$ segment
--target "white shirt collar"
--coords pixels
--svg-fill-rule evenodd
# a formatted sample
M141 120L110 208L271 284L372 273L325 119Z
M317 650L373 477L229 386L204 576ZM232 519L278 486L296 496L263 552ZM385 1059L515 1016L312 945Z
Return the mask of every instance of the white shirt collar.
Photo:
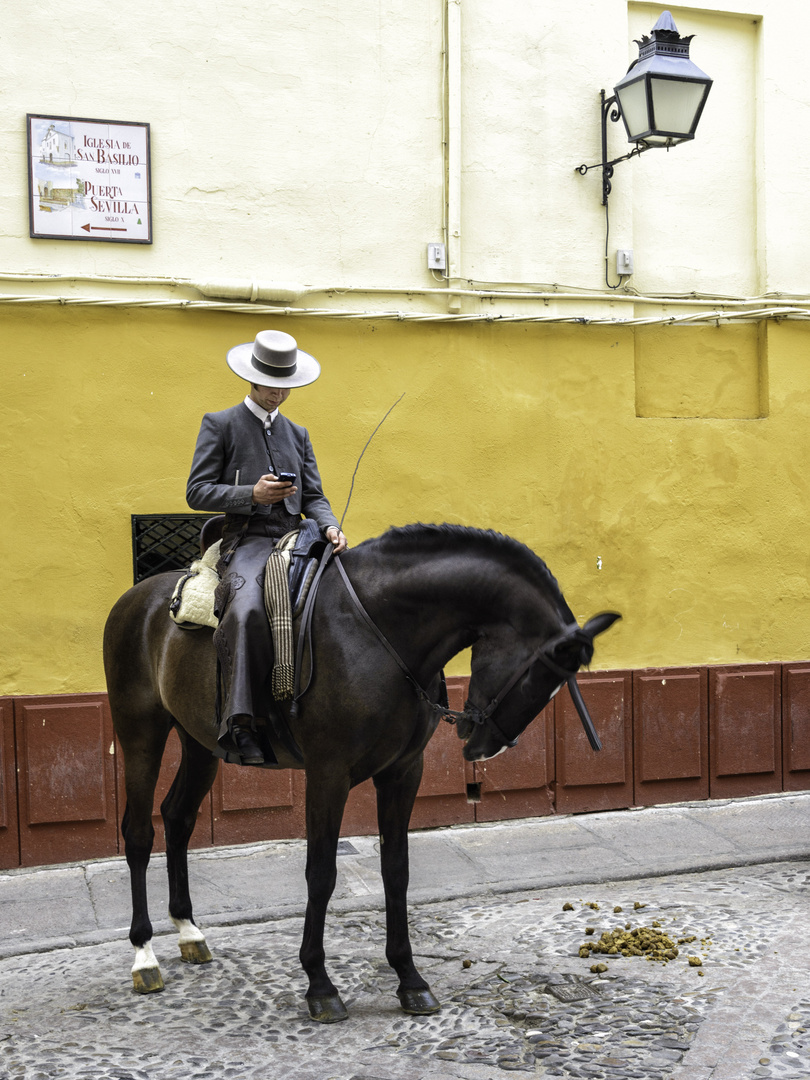
M248 394L244 399L244 403L252 413L258 417L264 423L269 417L271 424L277 418L279 411L277 407L272 413L269 413L255 402Z

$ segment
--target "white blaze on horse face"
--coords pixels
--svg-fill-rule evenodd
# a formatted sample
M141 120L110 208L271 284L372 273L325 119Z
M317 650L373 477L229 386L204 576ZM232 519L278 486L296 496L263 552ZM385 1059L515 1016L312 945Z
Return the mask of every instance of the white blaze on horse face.
M135 961L131 970L133 974L138 971L145 969L157 969L159 966L150 941L136 950L136 954Z
M473 758L467 758L471 761L484 761L491 760L498 756L506 750L508 747L505 743L496 751L494 753L488 754L482 752Z

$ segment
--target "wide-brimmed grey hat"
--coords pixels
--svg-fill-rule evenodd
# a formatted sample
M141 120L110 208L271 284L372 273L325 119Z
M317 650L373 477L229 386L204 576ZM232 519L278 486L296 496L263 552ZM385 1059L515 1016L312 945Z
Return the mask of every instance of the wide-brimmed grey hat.
M280 331L269 330L259 332L254 341L238 345L227 353L227 365L240 377L252 383L266 386L294 388L312 383L319 377L321 369L317 360L309 354L298 349L296 340L290 335Z

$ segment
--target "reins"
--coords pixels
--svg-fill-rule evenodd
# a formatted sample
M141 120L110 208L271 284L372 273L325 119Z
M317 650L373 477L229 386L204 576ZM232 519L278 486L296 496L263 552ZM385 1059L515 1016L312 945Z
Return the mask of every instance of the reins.
M302 614L296 649L293 692L293 698L290 708L290 717L294 720L297 716L299 709L299 701L308 688L311 681L314 669L314 660L312 648L312 617L322 575L334 552L334 546L329 541L323 552L317 570L310 586ZM305 686L301 689L301 679L305 644L309 644L310 656L310 666L309 675Z
M337 566L347 591L357 610L369 628L373 632L395 661L402 671L406 678L412 685L421 699L432 708L448 714L453 711L432 701L429 695L413 675L394 647L373 621L358 596L344 568L340 559L337 559Z
M567 683L574 703L591 746L595 750L602 750L602 744L592 722L576 681L576 670L565 669L548 655L562 640L580 635L587 638L576 623L566 627L564 631L539 647L517 671L510 677L501 690L484 709L480 709L467 700L462 712L454 710L433 701L412 673L391 643L377 626L360 600L342 564L341 558L337 558L336 563L348 593L356 608L366 624L393 658L422 701L439 714L448 723L455 724L461 720L486 727L506 746L511 747L517 743L517 738L509 740L493 719L493 714L518 681L534 663L538 660ZM298 650L302 651L303 625ZM325 560L319 569L318 577L325 566ZM313 582L312 597L317 582Z

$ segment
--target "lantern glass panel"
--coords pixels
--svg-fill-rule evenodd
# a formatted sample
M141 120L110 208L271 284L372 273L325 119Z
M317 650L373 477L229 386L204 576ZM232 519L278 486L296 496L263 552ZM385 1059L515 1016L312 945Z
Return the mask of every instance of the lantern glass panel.
M648 117L647 110L646 80L642 78L621 88L615 88L624 121L627 128L629 141L632 141L649 130L651 125Z
M677 80L661 78L653 76L650 81L653 105L653 123L656 131L666 132L677 137L688 138L692 133L695 117L706 92L706 85L702 83L694 83Z

